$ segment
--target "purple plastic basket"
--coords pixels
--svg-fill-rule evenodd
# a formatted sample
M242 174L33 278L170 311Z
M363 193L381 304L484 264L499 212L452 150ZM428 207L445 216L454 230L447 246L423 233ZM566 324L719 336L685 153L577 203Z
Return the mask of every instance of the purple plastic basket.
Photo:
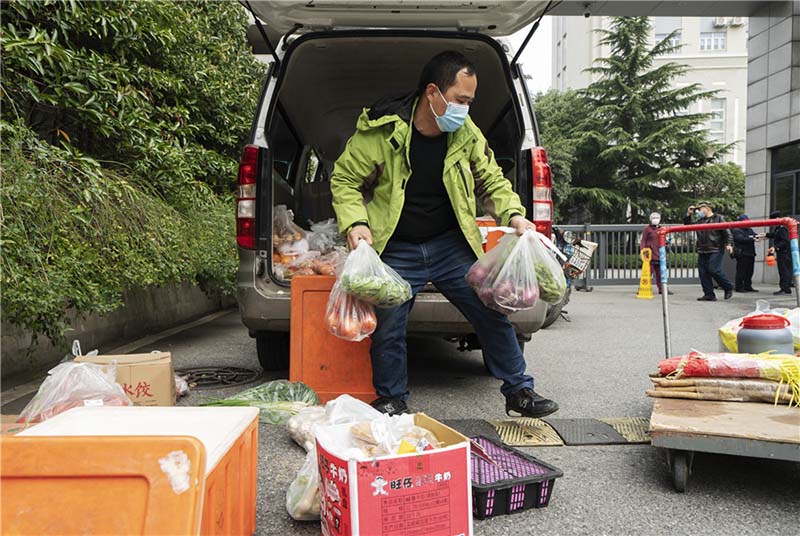
M479 519L518 512L531 508L547 507L551 496L555 479L564 475L561 470L515 449L498 444L482 436L471 438L481 446L488 456L494 460L494 465L473 453L471 459L473 506L473 515Z

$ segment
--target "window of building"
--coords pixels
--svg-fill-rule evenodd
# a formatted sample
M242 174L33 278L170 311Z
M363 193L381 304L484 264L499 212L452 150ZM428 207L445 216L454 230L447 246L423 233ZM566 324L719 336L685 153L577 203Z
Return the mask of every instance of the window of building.
M725 143L725 117L726 99L722 98L718 98L710 100L710 116L707 127L710 135L712 139L720 143Z
M797 215L800 210L800 142L798 142L772 150L772 173L771 204L772 210L779 210L784 215Z
M658 43L670 37L668 42L672 46L679 46L682 42L682 32L681 34L682 21L682 17L656 17L653 19L653 29L655 36L655 42ZM673 32L677 32L674 35L670 36Z
M701 32L700 37L700 51L722 51L726 50L726 41L727 33L724 31L716 31L712 32Z

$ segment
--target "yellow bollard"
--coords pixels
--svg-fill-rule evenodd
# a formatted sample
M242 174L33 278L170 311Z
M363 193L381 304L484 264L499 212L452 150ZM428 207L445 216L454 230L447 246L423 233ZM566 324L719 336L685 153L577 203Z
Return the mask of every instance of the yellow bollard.
M652 258L652 252L650 248L644 248L641 252L641 258L643 262L639 287L637 295L637 299L653 299L650 266L650 262Z

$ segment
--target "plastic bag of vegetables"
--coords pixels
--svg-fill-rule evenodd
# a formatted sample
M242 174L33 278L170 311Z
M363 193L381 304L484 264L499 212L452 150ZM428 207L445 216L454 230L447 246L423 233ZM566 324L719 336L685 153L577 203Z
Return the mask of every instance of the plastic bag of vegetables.
M379 307L391 307L403 304L412 298L411 287L395 270L383 263L375 250L362 239L356 247L347 257L339 280L344 291L353 296Z
M471 267L466 276L467 281L485 305L504 314L533 308L539 298L539 290L537 282L535 244L538 240L534 231L526 231L521 237L510 233L502 237L497 245Z
M552 304L557 304L562 300L566 292L566 280L563 269L554 255L542 241L543 235L537 232L533 232L536 238L532 243L533 250L536 260L535 268L540 298L546 302Z
M286 507L289 514L293 519L300 521L309 521L320 520L319 475L319 470L317 462L316 448L312 447L308 452L302 467L288 488L286 496Z
M374 332L377 324L375 312L372 305L346 293L342 288L341 281L337 281L334 285L329 298L326 310L325 319L326 328L334 335L344 340L357 342L363 340Z
M317 405L319 401L317 394L309 387L301 382L291 382L284 380L275 380L246 390L224 399L213 399L203 404L207 406L249 406L258 407L260 412L258 421L271 424L286 424L289 418L305 407Z

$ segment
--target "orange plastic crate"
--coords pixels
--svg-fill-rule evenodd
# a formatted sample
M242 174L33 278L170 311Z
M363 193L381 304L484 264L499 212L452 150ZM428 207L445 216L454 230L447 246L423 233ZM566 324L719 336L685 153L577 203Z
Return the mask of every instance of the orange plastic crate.
M257 411L253 408L132 408L79 408L66 412L27 430L20 435L2 438L0 457L2 512L2 534L200 534L208 535L251 534L255 531L258 428ZM189 490L176 493L159 462L174 451L185 452L190 463ZM235 409L249 411L243 418L244 412L215 412L224 420L229 418L239 421L211 439L214 431L198 429L208 411ZM127 427L142 429L141 422L160 422L152 428L154 435L127 435L118 431ZM103 421L107 425L96 435L85 435L97 429ZM163 435L160 430L174 428L174 435ZM166 417L152 413L159 410L170 410ZM197 428L196 437L189 437L192 428ZM130 413L145 409L151 413ZM219 430L213 421L206 424Z
M303 382L316 391L323 403L342 394L347 394L368 402L376 398L372 382L372 371L369 353L370 339L355 343L339 339L328 331L324 324L325 310L335 278L330 276L297 276L292 279L291 300L290 380Z

